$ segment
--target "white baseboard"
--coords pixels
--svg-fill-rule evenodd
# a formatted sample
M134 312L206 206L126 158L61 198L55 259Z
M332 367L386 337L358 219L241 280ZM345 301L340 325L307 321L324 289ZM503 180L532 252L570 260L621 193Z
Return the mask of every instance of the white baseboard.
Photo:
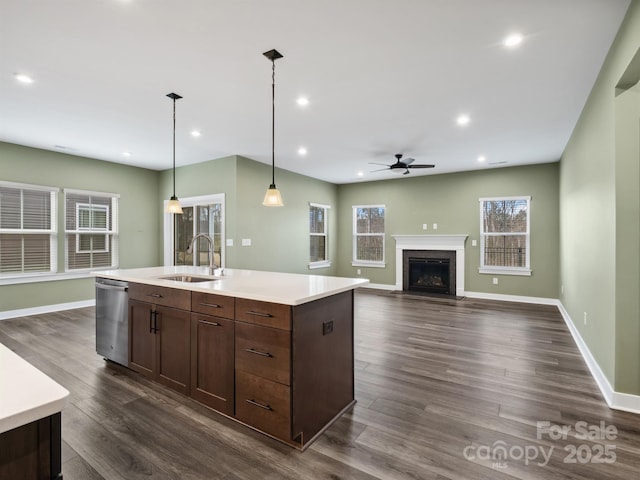
M615 392L609 381L603 372L584 341L568 313L561 302L558 299L557 306L570 332L605 400L610 408L629 412L633 413L640 414L640 396Z
M557 299L542 297L536 297L512 295L487 293L483 292L475 292L465 291L464 296L471 298L514 302L549 305L557 305L558 301Z
M90 300L86 300L52 305L48 305L22 309L7 311L0 311L0 320L27 316L73 309L94 306L96 301L92 299Z
M557 306L578 348L601 392L608 406L613 409L638 414L640 414L640 395L634 395L615 392L609 381L601 369L560 300L551 298L522 296L498 294L494 294L482 292L471 292L467 291L463 293L466 297L482 299L535 304L552 305ZM390 290L396 290L396 285L376 284L370 284L366 286L373 289Z

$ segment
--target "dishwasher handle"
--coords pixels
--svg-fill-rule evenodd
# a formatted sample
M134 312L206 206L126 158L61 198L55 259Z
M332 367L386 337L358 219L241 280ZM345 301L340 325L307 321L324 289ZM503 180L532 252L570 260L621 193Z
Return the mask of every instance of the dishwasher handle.
M118 286L109 285L100 283L96 283L95 286L100 289L109 290L122 291L126 292L128 291L128 287Z

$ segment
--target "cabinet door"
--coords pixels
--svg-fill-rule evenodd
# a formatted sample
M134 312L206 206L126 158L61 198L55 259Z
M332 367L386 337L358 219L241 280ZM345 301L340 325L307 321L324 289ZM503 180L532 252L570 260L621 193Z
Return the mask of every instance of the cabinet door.
M182 393L187 394L189 390L190 370L190 312L162 306L156 306L156 318L157 322L156 339L157 357L156 355L158 381Z
M191 313L191 322L192 355L191 360L191 396L214 409L231 416L234 414L234 335L235 321L213 316Z
M156 349L155 348L156 337L154 333L154 306L148 303L135 300L129 300L129 368L152 378L155 374Z

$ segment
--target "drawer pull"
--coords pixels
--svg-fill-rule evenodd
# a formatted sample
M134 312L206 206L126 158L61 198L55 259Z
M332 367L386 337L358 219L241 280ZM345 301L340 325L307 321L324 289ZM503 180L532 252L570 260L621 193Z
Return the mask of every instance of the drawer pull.
M216 308L222 308L221 306L217 304L205 303L200 303L201 306Z
M268 313L257 312L253 311L247 311L246 313L250 315L252 315L264 317L273 317L273 315Z
M200 323L213 326L222 326L219 323L215 322L203 321L205 320L200 320Z
M246 402L269 411L273 410L271 406L267 404L267 405L259 403L252 399L245 399Z
M147 295L148 296L156 298L162 298L164 297L160 294L154 293L152 293Z
M272 354L271 354L267 352L261 352L256 350L252 348L249 348L245 349L246 352L262 356L267 357L272 357Z

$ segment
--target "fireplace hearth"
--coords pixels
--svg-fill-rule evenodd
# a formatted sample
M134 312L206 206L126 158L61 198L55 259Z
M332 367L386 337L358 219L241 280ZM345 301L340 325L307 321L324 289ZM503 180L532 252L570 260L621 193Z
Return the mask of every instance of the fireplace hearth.
M416 293L429 294L452 296L456 296L456 251L418 250L403 250L403 290Z

